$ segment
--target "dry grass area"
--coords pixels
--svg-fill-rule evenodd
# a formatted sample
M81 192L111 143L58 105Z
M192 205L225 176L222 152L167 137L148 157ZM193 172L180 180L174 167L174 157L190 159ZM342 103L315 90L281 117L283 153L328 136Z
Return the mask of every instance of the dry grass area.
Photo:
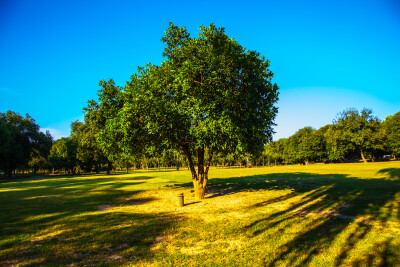
M0 222L3 227L0 237L0 259L3 265L63 265L72 266L93 265L160 266L327 266L400 266L400 161L369 164L342 164L244 169L211 169L210 185L205 200L196 202L190 182L190 174L186 171L172 172L144 172L111 177L105 176L76 177L35 180L7 181L0 184ZM185 207L177 207L177 193L184 193Z

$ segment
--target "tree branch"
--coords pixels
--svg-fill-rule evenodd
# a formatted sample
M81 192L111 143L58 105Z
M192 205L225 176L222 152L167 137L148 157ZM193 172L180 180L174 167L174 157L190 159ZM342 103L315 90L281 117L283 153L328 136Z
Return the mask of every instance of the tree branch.
M190 170L191 170L192 175L192 179L194 180L198 180L198 177L196 171L194 167L194 165L191 153L189 148L187 144L179 144L180 148L182 149L188 160Z
M193 80L194 82L202 85L204 84L201 82L199 82L195 80Z

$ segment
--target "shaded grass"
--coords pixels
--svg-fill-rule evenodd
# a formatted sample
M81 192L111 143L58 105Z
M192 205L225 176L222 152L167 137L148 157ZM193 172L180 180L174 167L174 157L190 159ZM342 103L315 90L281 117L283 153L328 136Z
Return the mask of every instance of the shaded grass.
M304 266L400 266L400 162L386 162L370 164L345 164L277 167L248 169L211 169L207 199L200 202L194 200L189 171L141 172L127 175L63 177L1 181L0 186L0 261L5 265L153 265L158 266L187 265L224 266L228 265L251 266ZM185 208L175 208L175 194L185 192Z

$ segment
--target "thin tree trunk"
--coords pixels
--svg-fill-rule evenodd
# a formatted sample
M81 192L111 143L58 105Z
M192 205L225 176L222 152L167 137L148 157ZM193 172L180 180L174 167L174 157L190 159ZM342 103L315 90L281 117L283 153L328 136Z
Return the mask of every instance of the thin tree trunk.
M361 155L362 158L364 163L367 163L367 161L364 154L362 149L360 149Z
M100 166L98 165L100 165L98 162L96 165L95 163L96 173L97 174L101 173L100 172Z
M110 175L111 170L112 166L110 161L108 159L107 162L107 175Z

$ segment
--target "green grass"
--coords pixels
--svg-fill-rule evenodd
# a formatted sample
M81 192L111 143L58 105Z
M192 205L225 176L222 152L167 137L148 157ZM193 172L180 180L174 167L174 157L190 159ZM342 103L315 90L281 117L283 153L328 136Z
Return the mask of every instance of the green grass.
M192 266L304 266L400 266L400 161L362 164L321 164L305 166L285 166L244 169L211 169L209 187L206 201L195 201L190 182L190 174L187 170L138 172L133 174L103 175L6 180L0 182L0 265L18 265L22 266L43 265L98 265L113 266L117 265ZM182 208L176 207L176 193L184 193L186 205Z

